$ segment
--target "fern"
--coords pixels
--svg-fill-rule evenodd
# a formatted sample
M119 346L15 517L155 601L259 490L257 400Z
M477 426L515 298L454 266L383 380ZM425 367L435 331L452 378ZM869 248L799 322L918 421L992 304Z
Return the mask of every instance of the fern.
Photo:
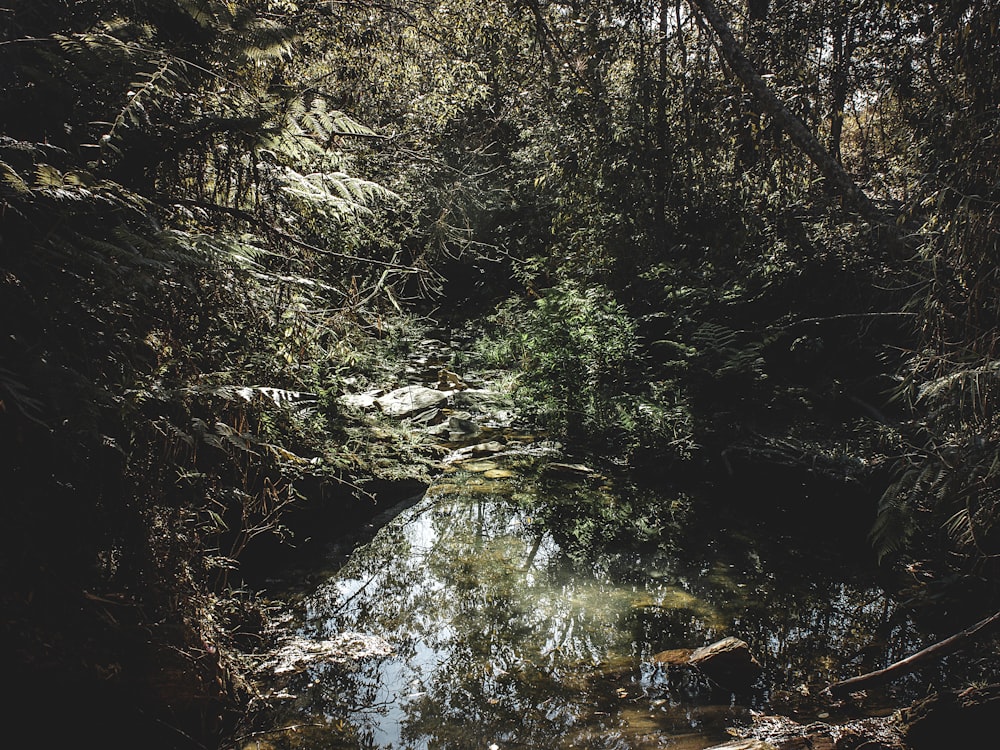
M347 136L377 137L376 132L340 111L330 111L325 98L318 96L312 96L307 100L303 99L299 106L294 110L297 122L301 125L304 131L315 137L318 142L329 146L337 136Z
M319 213L332 220L342 221L348 218L374 215L370 206L378 199L397 200L398 195L374 182L354 177L342 172L303 174L287 167L274 173L282 191L292 198L292 206L299 210Z
M185 12L196 22L204 28L213 28L224 22L235 20L236 5L216 0L175 0L177 6Z
M18 195L23 197L30 193L30 189L28 185L18 172L11 166L0 159L0 182L13 190Z
M155 61L155 69L148 71L139 71L136 80L132 82L126 95L128 100L113 122L110 131L102 137L102 142L107 144L120 136L120 132L127 127L140 127L148 125L150 116L148 110L159 100L171 100L175 97L186 67L182 61L168 57Z
M270 19L255 19L254 23L245 29L243 36L245 45L241 51L244 60L258 64L277 59L290 56L293 50L297 36L291 29Z
M692 342L702 357L706 358L714 372L715 377L724 377L730 375L749 375L758 380L766 377L762 353L763 347L762 343L757 341L746 341L744 333L720 324L710 322L701 324L692 334Z
M933 414L946 418L950 421L989 422L994 416L993 403L1000 395L1000 360L990 360L980 365L972 367L962 367L920 385L917 392L917 400L927 403Z
M907 470L883 492L878 505L875 519L868 536L880 561L891 554L902 550L914 531L915 511L920 504L925 501L928 489L940 485L944 477L940 464L929 462L920 467L913 467Z
M176 0L178 7L205 30L219 31L227 29L237 33L233 37L239 41L235 56L243 62L261 63L289 55L298 34L294 30L272 18L260 17L250 8L231 2L223 2L219 0Z

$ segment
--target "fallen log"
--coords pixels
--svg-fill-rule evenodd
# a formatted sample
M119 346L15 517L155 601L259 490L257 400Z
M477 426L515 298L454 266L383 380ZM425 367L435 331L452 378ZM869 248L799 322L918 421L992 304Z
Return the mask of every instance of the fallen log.
M883 684L913 671L926 662L942 657L955 651L963 645L966 641L1000 623L1000 611L962 631L930 646L885 668L832 684L823 691L835 697L840 697L865 688Z

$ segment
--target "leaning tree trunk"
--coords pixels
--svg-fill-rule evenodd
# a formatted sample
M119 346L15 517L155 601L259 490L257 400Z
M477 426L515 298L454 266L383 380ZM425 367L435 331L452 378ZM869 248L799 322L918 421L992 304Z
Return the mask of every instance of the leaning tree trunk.
M756 99L762 109L784 130L799 149L803 151L824 176L828 186L865 219L873 224L882 225L886 223L886 218L877 208L837 161L799 119L788 110L767 86L736 41L729 26L712 0L689 0L701 13L718 36L721 51L728 65Z

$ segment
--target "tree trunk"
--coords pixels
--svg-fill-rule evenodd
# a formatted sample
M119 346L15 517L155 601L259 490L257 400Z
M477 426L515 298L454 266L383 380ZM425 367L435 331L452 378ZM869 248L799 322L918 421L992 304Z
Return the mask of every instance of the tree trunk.
M659 38L656 110L655 133L656 150L655 183L655 227L657 243L662 247L666 247L666 208L669 177L672 170L671 148L666 111L667 61L667 40L669 28L669 9L668 0L660 0L659 15Z
M760 109L758 104L752 100L741 113L738 128L738 137L736 161L736 167L751 168L757 165L759 160L759 135ZM771 0L749 0L747 7L747 19L744 45L748 52L748 60L755 69L766 68L767 64L762 52L766 38L765 26Z
M849 88L848 83L852 56L855 48L855 26L843 4L839 4L832 25L833 38L832 43L833 64L830 79L831 100L830 105L830 116L829 151L838 163L842 163L841 146L845 110Z
M820 143L804 124L783 105L762 79L736 41L729 26L712 0L689 0L705 18L717 35L722 55L731 69L757 100L761 107L784 130L799 149L803 151L824 176L827 186L867 221L879 225L886 224L886 218L858 186L837 161Z

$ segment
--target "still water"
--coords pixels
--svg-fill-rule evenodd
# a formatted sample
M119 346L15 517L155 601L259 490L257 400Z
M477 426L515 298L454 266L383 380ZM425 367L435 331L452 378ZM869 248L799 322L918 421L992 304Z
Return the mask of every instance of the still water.
M636 487L584 471L544 472L545 458L513 455L458 463L420 501L399 513L332 576L303 597L290 638L287 663L278 666L271 689L275 728L257 736L274 748L456 749L573 748L699 750L731 739L727 729L748 721L751 711L782 711L804 721L879 712L878 705L832 707L808 700L826 683L902 656L912 639L902 626L884 640L900 652L870 648L878 633L890 635L892 606L869 574L824 548L823 535L804 541L719 512L709 519L666 520L679 504L667 494L652 500ZM653 656L666 649L702 647L729 635L744 639L764 669L759 679L738 694L713 684L695 671L659 664ZM659 513L636 519L636 509L652 507ZM296 661L312 644L313 658Z

